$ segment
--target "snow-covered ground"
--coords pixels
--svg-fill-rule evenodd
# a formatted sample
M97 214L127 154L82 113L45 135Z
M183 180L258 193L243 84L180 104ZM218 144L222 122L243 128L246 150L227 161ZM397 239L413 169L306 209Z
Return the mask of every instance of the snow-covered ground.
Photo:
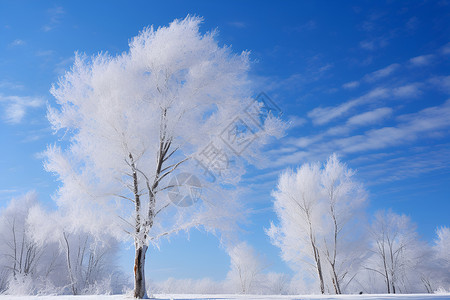
M217 294L211 295L203 294L199 295L185 294L156 294L153 299L170 300L174 299L185 300L279 300L304 300L313 299L336 300L372 299L373 300L419 300L423 299L430 300L437 300L450 299L450 293L448 294L405 294L389 295L385 294L345 295L282 295L243 295ZM126 300L133 299L133 297L128 295L94 295L72 296L18 296L0 295L0 300L25 300L29 299L30 300Z

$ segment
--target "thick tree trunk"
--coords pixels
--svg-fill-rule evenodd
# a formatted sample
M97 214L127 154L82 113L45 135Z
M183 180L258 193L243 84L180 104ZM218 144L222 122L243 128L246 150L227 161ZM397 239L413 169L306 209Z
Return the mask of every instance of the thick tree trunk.
M148 247L146 245L142 245L137 247L135 253L135 261L134 268L135 280L134 297L140 299L147 298L147 296L145 284L145 272L144 268L145 264L145 258L146 252Z

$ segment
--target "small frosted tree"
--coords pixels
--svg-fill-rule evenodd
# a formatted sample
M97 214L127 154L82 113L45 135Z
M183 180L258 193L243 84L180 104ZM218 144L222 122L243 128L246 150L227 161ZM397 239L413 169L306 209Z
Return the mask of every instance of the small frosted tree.
M355 275L351 274L354 248L350 249L352 243L351 236L355 236L355 227L349 226L357 220L357 215L366 198L365 193L361 185L352 179L354 172L338 160L334 153L327 161L323 168L318 164L303 164L297 171L287 170L280 176L277 189L273 194L275 199L274 205L280 224L276 227L273 223L266 233L271 237L273 243L281 249L283 259L299 266L307 264L310 270L315 270L315 276L318 280L321 294L333 289L336 294L341 293L344 288L343 283L348 284Z
M266 266L261 256L257 254L253 248L245 242L241 242L235 246L231 247L228 251L230 258L230 264L231 268L227 276L227 281L234 286L234 290L236 290L242 294L247 294L256 290L257 286L262 278L262 273Z
M8 274L9 280L14 281L20 281L25 277L32 277L37 276L39 266L39 262L44 252L45 247L41 246L34 242L29 230L26 220L30 209L37 205L37 196L35 192L30 192L18 198L13 198L6 208L1 211L0 216L0 260L2 268L4 268L4 274Z
M371 228L371 239L373 256L369 258L365 267L383 278L386 293L406 293L416 288L408 283L416 280L420 276L418 266L423 259L422 254L423 245L419 241L415 226L407 216L395 214L391 211L379 211L375 215Z
M429 291L432 292L436 291L437 289L450 290L450 228L445 226L436 229L437 238L435 239L435 243L432 248L434 253L434 265L428 269L431 276L429 276L430 281L428 281L424 278L422 279L427 286L429 287ZM431 283L435 285L434 290L432 284Z
M274 208L280 222L280 226L276 226L272 223L270 228L267 232L271 238L273 243L281 249L283 258L287 261L293 261L298 264L305 263L315 270L316 275L319 280L320 292L325 294L325 287L321 253L320 254L319 236L321 228L319 223L320 215L319 201L321 196L320 181L320 168L318 164L304 164L295 173L291 170L285 171L280 177L278 184L278 189L273 194L275 199Z
M51 243L40 243L35 240L34 233L36 229L29 221L30 214L37 209L40 209L37 194L32 191L22 196L12 199L4 209L0 210L0 278L0 288L9 294L33 294L45 289L47 284L52 282L58 271L58 266L59 258L57 247Z
M436 251L436 255L438 258L440 260L446 265L450 267L450 250L449 252L450 246L450 228L445 226L436 229L437 239L436 238L435 243L434 250Z
M245 171L243 157L251 162L271 135L278 135L284 126L270 114L262 122L260 116L261 106L250 98L249 64L248 53L234 54L229 47L220 47L213 33L200 34L199 30L200 18L187 17L183 20L176 20L167 27L145 29L130 42L130 51L114 57L104 53L90 58L76 54L74 65L51 91L60 107L49 108L48 117L55 130L62 130L69 139L64 151L58 146L48 147L46 169L57 174L62 183L56 200L68 218L93 233L100 235L104 232L111 232L120 238L124 232L133 238L135 247L135 298L146 297L144 271L145 257L149 243L157 243L160 238L181 230L202 226L206 228L231 228L223 223L236 217L240 206L229 184L235 184ZM175 174L191 173L202 180L201 201L179 210L172 203L167 192L176 193L183 183L170 180ZM189 203L197 202L190 198Z
M349 255L357 251L357 246L349 241L349 236L354 236L357 231L353 228L352 232L348 234L355 222L364 202L366 199L366 195L361 185L353 180L355 172L339 161L336 154L332 154L328 159L322 171L321 178L321 187L324 194L323 199L326 212L323 219L326 230L324 230L323 247L324 256L329 264L331 281L335 294L341 294L344 288L343 284L347 284L352 280L350 272L353 263L357 261L355 255Z

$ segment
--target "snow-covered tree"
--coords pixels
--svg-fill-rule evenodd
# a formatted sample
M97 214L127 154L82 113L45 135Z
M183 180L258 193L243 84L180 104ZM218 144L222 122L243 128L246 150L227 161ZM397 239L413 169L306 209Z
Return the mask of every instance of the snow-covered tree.
M427 292L432 293L439 290L450 291L450 228L444 226L436 229L436 233L437 237L434 241L434 245L430 248L424 260L421 264L420 272L421 276L421 280L425 287Z
M52 265L48 265L48 270L43 269L47 267L39 262L46 251L45 247L35 243L30 233L26 220L30 209L39 203L37 201L37 196L35 192L30 192L22 196L11 200L7 207L2 210L0 216L0 264L4 278L9 285L21 285L25 279L36 278L42 274L46 274L51 273Z
M270 272L266 274L265 275L263 279L264 281L264 285L268 294L274 295L278 295L287 294L289 290L289 286L291 278L287 274L281 273Z
M77 54L73 68L63 76L51 91L59 105L55 108L49 108L48 117L56 131L62 131L69 140L64 150L57 146L48 147L46 169L57 174L62 183L56 200L66 217L93 234L101 235L107 231L122 239L124 232L133 238L135 247L135 297L140 298L146 296L144 272L145 258L149 243L157 243L160 238L181 230L202 226L208 229L226 229L224 220L235 219L240 206L230 185L237 183L245 170L243 157L250 163L258 156L259 150L268 140L268 136L278 136L283 130L283 124L270 114L262 122L260 115L262 104L252 101L248 75L249 64L248 53L234 54L229 47L219 47L215 32L203 34L199 32L200 18L188 17L156 30L150 27L131 40L129 51L117 56L101 53L91 58ZM190 191L200 186L186 186L176 180L171 181L176 174L192 174L201 180L201 201L197 201L198 193L187 200L178 193L182 185ZM186 200L191 206L178 209L170 200L177 202Z
M423 245L418 238L415 225L411 222L410 218L404 215L399 215L391 211L380 211L375 214L375 218L371 227L371 250L373 254L366 263L366 269L373 272L384 280L386 293L405 293L412 292L417 286L410 283L420 279L419 269L420 265L424 258Z
M57 212L47 212L41 205L35 192L30 192L20 197L13 198L4 209L0 210L0 289L9 294L70 293L78 294L93 292L118 292L112 285L105 290L100 290L95 286L109 281L121 288L119 280L121 274L113 263L115 252L113 240L109 243L95 241L93 236L86 233L72 231L71 228L64 228L62 219ZM66 251L68 244L70 251ZM64 240L65 236L67 240L67 245Z
M321 234L320 220L321 216L320 201L321 197L320 176L320 166L317 164L310 164L308 163L303 165L295 172L291 170L284 171L279 179L277 190L273 194L275 199L274 206L280 225L276 226L272 223L267 233L271 238L273 243L281 249L282 253L282 258L287 261L291 261L299 265L303 263L308 265L315 270L316 275L319 280L320 292L325 294L325 287L323 271L323 262L320 251L320 239L319 234Z
M263 277L263 270L267 267L262 257L256 253L256 251L250 245L245 242L241 242L235 246L231 247L228 251L230 258L230 266L231 268L227 275L227 280L229 284L234 287L232 291L244 294L252 293L257 291Z
M330 276L335 294L341 294L346 285L351 281L353 274L351 274L352 265L355 265L358 261L357 250L360 239L357 243L351 242L359 237L356 229L359 226L354 221L362 221L356 216L361 214L362 205L366 199L366 195L361 185L353 180L355 172L339 161L336 154L332 154L328 159L322 171L321 178L322 189L325 195L324 202L327 212L321 221L325 223L323 251L330 268Z
M443 263L450 268L450 228L443 226L445 227L441 227L436 230L437 238L435 241L435 245L434 248L436 252L438 259L442 260Z
M357 237L356 227L352 226L360 209L366 198L365 193L361 185L352 179L354 172L348 168L333 154L327 161L323 168L318 164L304 163L297 171L288 170L281 174L278 183L277 190L273 192L275 210L279 220L279 225L275 226L273 222L267 232L273 243L281 249L283 259L299 267L307 265L310 271L314 270L315 276L318 280L321 293L332 292L339 294L352 279L354 275L352 265L357 261L352 240Z

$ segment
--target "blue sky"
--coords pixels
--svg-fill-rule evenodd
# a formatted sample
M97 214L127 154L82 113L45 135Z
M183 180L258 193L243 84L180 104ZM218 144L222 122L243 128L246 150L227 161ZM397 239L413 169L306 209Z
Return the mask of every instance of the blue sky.
M234 51L250 50L253 61L252 75L257 83L255 94L263 90L283 110L283 117L293 123L288 135L273 146L268 154L272 164L261 170L251 170L243 182L254 191L243 198L254 211L241 236L271 261L270 271L290 272L288 268L278 257L278 249L271 245L263 230L274 217L270 193L281 170L299 165L306 161L324 160L334 151L352 168L358 171L357 178L365 184L370 195L369 215L378 209L392 208L395 212L408 214L417 225L419 232L425 240L433 240L436 226L450 226L450 59L450 3L446 1L286 1L282 3L274 1L70 1L0 1L0 204L5 205L10 198L35 189L49 208L54 207L50 199L57 187L54 177L44 171L39 153L55 140L45 116L47 103L55 103L48 90L72 63L75 51L91 54L104 50L114 54L127 50L128 41L147 25L162 26L190 14L204 17L203 32L218 28L220 44L232 45ZM160 280L168 277L224 279L228 270L228 257L215 237L194 231L188 242L183 234L161 244L160 250L151 250L147 268L150 278ZM131 267L133 250L129 249L118 264Z

